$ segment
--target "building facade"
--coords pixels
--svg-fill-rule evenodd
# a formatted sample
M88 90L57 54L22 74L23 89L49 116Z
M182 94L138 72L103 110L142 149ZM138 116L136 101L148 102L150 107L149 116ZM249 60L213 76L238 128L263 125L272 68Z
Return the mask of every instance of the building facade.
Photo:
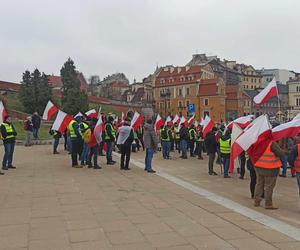
M300 111L300 75L297 75L297 76L287 82L288 90L288 102L289 108L288 110L289 118L292 118L296 116Z

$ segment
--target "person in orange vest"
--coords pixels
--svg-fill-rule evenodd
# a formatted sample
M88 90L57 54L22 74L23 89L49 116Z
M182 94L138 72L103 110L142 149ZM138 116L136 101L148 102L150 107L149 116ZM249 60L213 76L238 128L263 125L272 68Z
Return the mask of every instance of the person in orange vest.
M289 163L294 169L296 173L297 180L299 192L299 198L300 196L300 143L299 143L292 148L289 159Z
M254 206L259 207L262 197L264 193L265 205L265 209L278 209L278 207L274 206L272 198L273 194L274 186L275 188L277 178L282 164L280 159L284 153L276 142L271 142L268 146L263 154L255 163L255 169L257 177L257 181L255 189L254 200Z

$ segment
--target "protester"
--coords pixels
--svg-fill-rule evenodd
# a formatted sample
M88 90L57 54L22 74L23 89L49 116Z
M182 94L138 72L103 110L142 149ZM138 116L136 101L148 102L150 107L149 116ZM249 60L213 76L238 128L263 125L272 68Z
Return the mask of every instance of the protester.
M63 134L64 138L64 149L65 151L69 151L68 146L68 129L66 128Z
M180 155L180 129L177 123L174 123L174 135L175 149L178 150L178 151Z
M13 157L17 133L12 123L12 121L11 116L7 115L4 119L4 122L1 124L0 129L4 147L5 152L3 158L2 165L2 169L4 170L8 170L9 168L14 169L17 167L13 166Z
M57 150L59 143L59 141L62 135L61 132L54 130L50 129L49 133L51 134L49 135L52 135L54 140L53 147L53 154L59 154L59 152Z
M273 203L272 197L274 188L276 184L277 177L279 174L280 168L282 165L280 158L282 157L284 153L276 142L271 142L263 154L254 165L255 165L255 169L257 178L257 181L255 189L254 206L260 206L260 204L264 193L265 205L265 209L279 209Z
M35 112L32 116L33 132L33 136L35 140L38 140L39 138L38 134L41 124L41 119L37 112Z
M99 147L96 138L94 134L94 130L98 120L97 118L93 118L90 123L90 125L89 127L91 132L90 135L90 139L88 143L89 150L89 154L87 164L88 164L88 168L101 169L103 168L99 165L98 164L98 155ZM93 159L93 166L92 163L92 157Z
M80 156L82 152L82 146L83 142L81 133L80 132L79 124L80 124L82 118L81 116L77 116L74 120L72 120L68 126L68 130L70 135L71 147L72 147L71 151L72 167L78 168L82 168L82 166L79 166L78 163L78 156Z
M208 165L209 175L217 175L217 173L215 172L213 167L218 145L216 141L215 134L217 130L217 129L215 126L206 136L204 142L207 154L208 154L209 158Z
M230 178L230 176L228 175L230 159L231 143L231 131L228 129L221 137L219 141L220 149L220 155L222 159L224 172L224 178Z
M296 173L298 187L299 193L299 198L300 196L300 145L298 142L291 150L290 156L289 158L289 162L291 166L293 166Z
M29 115L29 118L28 116L24 122L24 127L23 125L25 132L26 130L26 137L25 146L28 147L26 146L31 146L33 145L32 141L33 133L33 128L32 119Z
M147 171L149 173L153 173L157 172L152 168L152 162L153 156L157 149L158 145L158 141L154 128L153 124L151 119L148 119L144 127L144 141L146 150L145 161L145 171Z
M168 160L172 158L170 156L171 144L171 140L172 136L169 123L161 129L160 130L160 138L162 146L162 150L163 158Z
M191 125L188 131L189 136L188 139L188 143L190 151L190 157L195 157L194 152L195 145L196 139L196 134L197 134L195 129L194 124L191 124Z
M240 165L238 169L238 173L240 174L239 179L244 179L245 172L246 158L244 150L240 155L239 157Z
M116 131L114 125L113 126L114 118L111 116L109 116L107 121L105 125L104 134L104 139L106 143L107 147L106 153L107 165L113 165L117 162L113 160L112 161L112 157L113 145L115 141L116 137Z
M203 160L202 154L203 148L203 143L204 141L203 136L202 129L200 128L196 135L196 143L195 154L199 157L197 158Z
M144 142L143 137L144 130L142 125L138 127L137 131L137 135L138 139L141 144L143 151L145 150Z
M180 149L182 153L182 156L181 154L180 158L185 159L187 159L187 150L188 134L188 130L185 125L186 124L182 123L181 126L179 133L180 133Z
M125 118L123 126L120 127L119 130L117 142L117 145L120 145L121 156L120 165L120 169L123 170L130 170L129 166L131 151L131 145L134 139L134 133L133 128L129 125L131 125L131 121L129 118Z
M88 141L85 141L84 138L86 132L89 131L89 127L88 120L91 120L89 119L85 119L87 120L83 121L79 124L80 132L82 136L83 141L83 145L82 152L80 158L81 162L81 166L85 166L87 164L88 160L89 152Z
M245 152L244 151L246 163L247 165L247 169L249 170L250 176L250 189L251 197L253 200L254 196L256 183L256 173L253 165L250 159L248 154Z

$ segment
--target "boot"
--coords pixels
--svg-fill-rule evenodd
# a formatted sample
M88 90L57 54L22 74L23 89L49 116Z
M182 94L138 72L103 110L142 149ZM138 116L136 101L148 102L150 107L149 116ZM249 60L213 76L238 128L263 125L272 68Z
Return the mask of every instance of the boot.
M265 205L265 209L274 210L278 209L278 207L277 207L272 204L270 205Z

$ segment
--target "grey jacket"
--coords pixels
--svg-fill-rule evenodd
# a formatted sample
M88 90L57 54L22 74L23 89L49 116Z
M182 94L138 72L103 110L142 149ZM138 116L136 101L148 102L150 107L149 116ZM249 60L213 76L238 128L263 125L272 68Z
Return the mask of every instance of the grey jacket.
M148 148L156 150L157 149L158 141L153 125L149 124L146 123L144 127L144 144L146 149Z

